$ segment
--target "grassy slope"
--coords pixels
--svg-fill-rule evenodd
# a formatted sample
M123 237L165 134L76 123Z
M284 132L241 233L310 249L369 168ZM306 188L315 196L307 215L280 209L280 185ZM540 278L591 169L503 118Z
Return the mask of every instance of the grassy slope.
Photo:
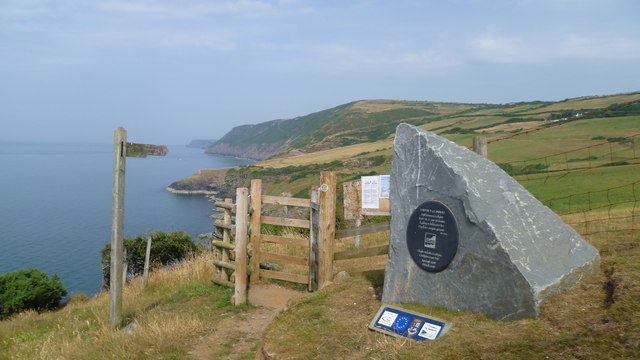
M130 335L112 329L109 325L108 293L103 293L89 300L72 303L57 312L38 314L31 311L0 322L0 359L171 359L188 359L187 354L199 337L217 331L216 321L219 317L244 311L248 307L236 307L229 305L233 290L211 285L210 280L213 270L210 265L212 258L209 253L169 270L160 270L152 273L145 291L141 291L139 278L125 288L123 299L123 311L126 321L136 320L143 328Z
M454 330L438 342L420 343L406 342L368 331L366 326L380 304L374 296L381 286L381 277L355 277L329 288L295 304L273 324L266 336L268 346L288 358L525 358L633 358L640 350L640 339L637 332L640 307L637 300L640 296L640 255L638 235L622 232L610 237L603 233L586 238L601 250L605 272L552 299L545 307L540 321L524 320L508 323L496 323L478 315L417 306L413 308L454 322ZM108 300L104 294L86 302L72 304L57 312L44 314L26 313L0 323L0 359L27 358L57 359L130 358L186 359L196 337L216 331L216 318L245 309L229 307L231 291L210 286L210 259L193 261L171 271L159 272L152 276L148 290L141 294L136 282L125 291L125 315L140 322L144 330L127 336L108 327ZM270 160L260 163L268 169L289 166L298 166L265 186L269 194L303 193L318 182L317 173L325 163L338 160L339 181L349 180L363 173L386 173L390 170L391 140L387 139L308 154ZM491 143L488 157L497 162L507 162L539 157L604 141L591 139L596 136L612 137L629 135L638 131L638 116L616 118L585 119ZM519 181L542 200L624 184L637 179L638 165L597 168L557 178L541 175L519 176ZM556 104L516 104L510 109L521 113L544 110L555 105L554 110L594 108L593 100L608 105L621 102L618 97L574 100ZM463 124L464 117L445 117L422 126L440 132ZM564 199L551 205L556 211L565 212L584 209L585 199ZM495 107L467 113L474 117L505 117L505 108ZM607 197L624 197L638 189L623 189L620 193L595 194L591 200L596 204L608 201ZM470 147L472 134L448 134L449 139ZM368 260L368 264L351 263L337 265L351 270L364 268L376 262ZM386 161L367 167L367 160L381 154ZM362 244L377 245L387 240L364 238ZM373 110L386 109L386 103L372 102ZM305 171L299 179L289 182L285 177ZM337 249L351 248L353 244L339 243ZM616 224L596 222L596 226L610 227ZM498 139L506 134L489 134L490 139ZM639 95L623 95L635 99ZM382 256L376 263L385 263Z
M253 125L244 125L235 128L220 139L218 144L227 144L236 146L277 143L286 143L290 145L287 151L300 150L306 152L349 145L356 143L375 141L383 139L393 133L396 125L401 122L407 122L417 124L423 124L442 116L475 108L480 105L378 100L365 100L346 104L333 108L291 119L275 120Z
M527 319L509 322L494 322L481 315L410 304L405 307L443 319L453 325L452 331L436 341L417 342L389 337L366 329L380 305L379 296L383 278L381 274L371 273L342 280L330 287L297 301L267 329L265 345L267 351L276 353L283 359L491 359L635 359L640 351L640 335L637 330L640 325L640 307L637 301L640 295L640 251L638 234L622 234L608 239L604 234L586 239L599 248L602 258L602 273L585 280L575 287L552 298L543 306L539 320Z

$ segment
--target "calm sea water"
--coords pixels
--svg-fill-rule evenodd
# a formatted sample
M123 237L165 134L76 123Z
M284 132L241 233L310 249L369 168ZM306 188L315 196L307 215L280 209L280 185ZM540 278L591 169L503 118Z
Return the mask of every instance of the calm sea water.
M112 144L57 144L0 142L0 273L31 267L38 268L50 274L58 274L70 295L81 292L90 295L100 292L101 270L99 250L110 240L111 218L111 195L113 156ZM201 168L219 168L250 163L244 160L203 154L203 150L171 145L167 157L127 158L125 205L125 235L130 238L152 230L184 230L195 238L198 234L212 231L212 205L203 195L176 195L163 190L172 182L191 175Z

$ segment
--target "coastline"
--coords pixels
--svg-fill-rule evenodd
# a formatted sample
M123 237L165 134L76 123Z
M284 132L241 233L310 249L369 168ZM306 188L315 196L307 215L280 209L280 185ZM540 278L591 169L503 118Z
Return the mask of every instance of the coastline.
M216 191L200 190L177 190L170 187L165 187L165 190L169 192L174 194L187 195L204 195L213 196L218 194L218 192Z

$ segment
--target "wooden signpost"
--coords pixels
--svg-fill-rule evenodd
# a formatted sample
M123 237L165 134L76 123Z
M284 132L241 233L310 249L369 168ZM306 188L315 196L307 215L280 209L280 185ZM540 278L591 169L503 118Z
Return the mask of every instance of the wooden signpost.
M128 143L126 137L126 130L121 127L115 130L114 143L113 181L112 192L112 217L111 250L110 289L110 322L113 327L120 326L122 319L123 262L124 212L125 185L126 157L138 157L143 158L149 155L158 156L165 156L168 152L168 148L163 145L155 145Z

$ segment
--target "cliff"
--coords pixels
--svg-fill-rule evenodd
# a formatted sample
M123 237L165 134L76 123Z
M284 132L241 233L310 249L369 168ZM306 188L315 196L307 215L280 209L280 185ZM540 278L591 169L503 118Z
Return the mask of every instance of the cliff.
M244 145L219 142L208 147L205 151L206 153L213 154L258 160L263 160L279 152L286 150L288 146L286 141L277 141L279 142L250 144Z

